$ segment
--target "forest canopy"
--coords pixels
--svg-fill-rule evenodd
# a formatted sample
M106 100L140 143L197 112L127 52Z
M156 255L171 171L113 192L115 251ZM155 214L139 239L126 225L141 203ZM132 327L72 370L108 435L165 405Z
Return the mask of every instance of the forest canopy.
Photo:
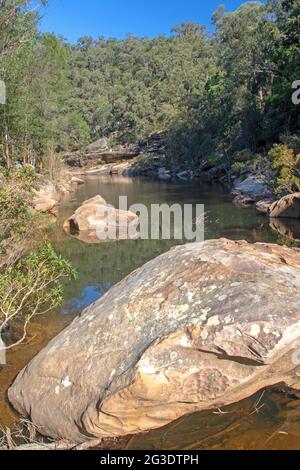
M160 36L152 39L129 36L124 40L84 37L75 44L69 44L63 39L50 34L41 34L38 29L37 2L22 0L0 0L0 79L5 82L7 89L7 105L0 107L0 155L6 166L15 161L38 165L51 152L65 152L79 149L100 136L110 136L117 142L126 143L139 141L154 131L165 130L169 136L170 150L175 161L187 161L196 166L204 158L232 159L233 154L246 148L255 153L282 141L282 136L295 135L299 132L299 107L292 103L292 83L300 78L300 0L269 0L265 3L253 2L245 3L233 13L227 13L222 6L213 14L214 33L208 34L205 25L186 23L175 26L168 36Z

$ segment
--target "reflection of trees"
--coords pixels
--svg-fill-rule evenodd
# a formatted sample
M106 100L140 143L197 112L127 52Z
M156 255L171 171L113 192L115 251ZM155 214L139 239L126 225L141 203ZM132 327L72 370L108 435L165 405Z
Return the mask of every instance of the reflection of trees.
M65 286L65 295L66 303L72 299L80 299L86 287L91 286L99 285L99 298L104 290L122 280L125 276L155 257L171 248L171 246L178 245L178 241L148 241L143 240L114 242L101 245L90 245L82 243L76 240L67 238L59 242L56 249L67 258L71 260L72 264L78 271L79 275L77 280Z

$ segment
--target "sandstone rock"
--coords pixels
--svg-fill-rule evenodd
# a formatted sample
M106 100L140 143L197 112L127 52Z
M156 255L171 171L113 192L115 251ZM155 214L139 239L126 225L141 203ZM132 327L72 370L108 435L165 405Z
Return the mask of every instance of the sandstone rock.
M137 227L139 220L137 215L129 211L119 210L109 206L103 198L99 195L84 202L64 224L63 227L66 232L87 243L102 243L105 241L109 241L106 237L102 238L100 234L104 235L109 230L113 230L115 234L115 239L122 238L120 231L122 227L133 226Z
M129 162L124 162L126 163L116 164L104 164L100 167L96 169L92 170L87 170L86 169L85 174L94 174L106 176L111 176L115 175L120 176L130 176L131 174L131 163Z
M135 176L142 176L157 177L159 168L166 163L165 156L158 155L154 154L145 154L143 153L136 158L133 162L131 166L131 170Z
M263 199L265 200L258 201L255 206L257 211L263 214L268 214L271 206L273 204L273 200L271 199Z
M87 146L86 151L86 153L91 153L100 152L107 149L108 145L108 139L106 138L102 138L94 142Z
M71 184L82 185L80 184L85 184L85 181L84 180L74 176L71 179Z
M220 239L180 246L146 264L111 289L104 297L88 308L67 328L43 349L20 374L8 392L9 400L20 413L30 419L41 433L57 439L62 438L79 442L95 437L121 436L160 427L186 414L202 410L215 409L251 396L260 389L280 383L300 390L299 344L300 334L300 252L282 246L263 244L251 244Z
M300 219L300 192L298 192L284 197L278 201L273 203L270 208L270 218L296 218Z
M48 181L43 182L39 190L35 191L35 195L33 199L33 207L35 211L44 213L49 212L58 204L59 200L59 194L54 184Z
M68 166L73 167L83 167L82 158L83 157L82 152L78 151L64 156L64 161Z
M55 199L46 199L42 198L40 199L36 199L34 209L35 211L44 213L49 212L56 206L57 202Z
M254 202L259 200L268 198L272 196L272 193L270 189L266 178L262 176L252 175L246 179L242 182L238 181L235 182L234 187L231 193L236 196L241 195L251 198Z
M215 166L209 170L200 173L200 178L205 181L211 181L218 180L223 177L227 175L228 171L228 166L225 164L221 164L216 166Z
M233 200L234 205L239 208L247 208L253 205L255 201L254 199L248 196L242 194L238 194Z

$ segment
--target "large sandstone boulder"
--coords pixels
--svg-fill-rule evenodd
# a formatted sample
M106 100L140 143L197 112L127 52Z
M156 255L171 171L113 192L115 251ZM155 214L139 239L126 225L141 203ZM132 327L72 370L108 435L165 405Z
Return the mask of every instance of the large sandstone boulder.
M63 226L65 232L74 236L83 242L96 244L111 240L106 235L110 229L116 240L122 238L122 230L123 230L125 234L131 232L122 229L130 227L137 228L139 223L139 219L137 215L129 211L119 210L107 205L106 201L99 195L84 202L75 212L70 218L66 220Z
M270 218L296 218L300 219L300 192L298 192L284 197L278 201L274 202L270 209Z
M111 289L105 296L85 310L71 325L49 343L18 376L8 393L9 400L20 413L30 419L41 433L56 438L65 438L78 442L94 437L120 436L160 427L183 415L197 411L219 408L252 395L260 389L280 383L300 390L299 342L300 336L300 252L286 247L264 244L251 244L220 239L178 247L144 265Z

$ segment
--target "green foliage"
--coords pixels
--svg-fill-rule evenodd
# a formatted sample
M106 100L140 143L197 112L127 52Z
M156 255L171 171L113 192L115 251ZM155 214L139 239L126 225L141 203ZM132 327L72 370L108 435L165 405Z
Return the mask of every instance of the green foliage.
M0 272L0 301L1 305L0 322L0 331L2 330L12 322L18 320L22 325L22 330L21 337L18 342L22 342L25 338L27 333L26 329L29 322L34 316L44 314L56 307L63 301L63 287L61 283L61 278L75 279L76 273L68 262L56 253L51 245L47 244L37 252L31 254L23 258L14 265L8 267Z
M271 161L276 172L276 176L274 181L274 185L275 189L278 194L289 192L300 191L300 154L295 154L294 150L286 145L282 144L275 144L268 154Z
M0 267L7 262L11 261L10 256L14 260L21 256L26 247L30 246L34 239L40 237L39 230L40 223L39 216L33 213L30 207L30 203L32 199L32 191L37 185L37 176L33 167L23 167L19 169L11 168L4 172L3 186L0 190L0 217L1 221L0 232Z
M37 29L38 15L34 7L31 12L32 2L24 0L3 0L0 9L0 78L6 83L7 99L7 104L0 107L0 131L1 155L5 165L10 166L15 162L39 166L41 157L47 152L50 147L56 150L73 150L85 145L89 139L89 131L86 123L81 115L73 108L77 106L72 101L72 87L69 77L70 72L68 64L69 54L68 49L60 39L51 34L40 34Z
M30 165L25 165L17 169L13 168L8 172L8 176L16 181L17 184L21 184L23 191L30 192L33 190L36 185L38 177L36 171L34 167Z
M238 162L235 162L232 166L233 169L239 173L246 169L248 165L248 162L236 161Z
M0 216L2 221L4 216L8 218L10 217L14 218L23 215L26 211L26 206L24 200L17 194L11 194L10 190L6 187L0 191Z
M1 154L7 165L13 160L46 168L45 159L54 153L77 150L84 147L89 141L107 135L116 143L136 142L155 131L166 130L168 135L168 161L178 167L201 167L201 163L216 155L219 162L230 166L243 161L253 162L251 154L262 153L280 140L281 135L290 136L287 145L299 153L299 139L290 140L299 132L300 120L299 106L292 104L292 82L300 78L300 42L299 38L300 0L273 0L243 3L236 11L228 13L221 6L214 15L215 32L208 37L204 26L194 23L184 23L174 27L170 36L161 36L151 39L141 39L130 35L124 40L83 37L73 46L50 34L39 34L37 30L38 14L11 8L18 0L7 0L0 14L0 76L7 84L8 103L0 111Z
M255 156L251 150L249 149L243 149L245 150L238 151L234 153L234 161L237 162L250 162L254 160Z
M5 186L0 192L0 218L1 222L0 239L0 243L5 240L26 233L29 224L31 219L31 214L29 213L27 205L23 197L17 192L12 192L9 187ZM0 253L1 255L1 248Z
M185 102L192 93L198 94L204 86L209 68L209 46L206 42L206 35L203 27L193 23L179 26L173 29L174 34L170 37L161 36L154 39L139 39L129 35L124 41L100 38L95 41L90 38L80 39L76 46L69 47L70 55L71 78L74 88L74 102L88 124L93 138L113 133L117 137L119 142L136 142L155 130L168 128L173 121L178 118Z
M214 16L216 31L211 41L211 61L216 67L215 74L210 72L204 87L198 96L191 97L179 120L172 127L172 140L171 154L196 162L210 155L221 154L224 160L232 164L241 158L236 153L246 148L248 152L256 153L278 140L280 134L294 134L299 128L299 108L293 104L291 98L293 81L299 79L300 50L299 41L300 0L270 0L265 5L257 2L245 3L233 13L225 13L224 8L220 8ZM189 146L184 136L191 136Z

